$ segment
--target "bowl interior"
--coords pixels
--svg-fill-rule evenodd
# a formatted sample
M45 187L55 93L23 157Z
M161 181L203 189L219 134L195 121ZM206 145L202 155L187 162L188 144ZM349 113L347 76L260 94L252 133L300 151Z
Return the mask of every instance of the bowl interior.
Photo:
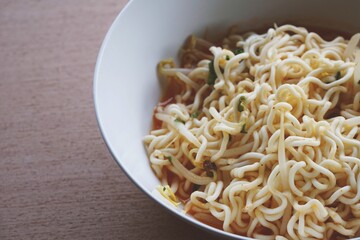
M159 182L151 170L142 140L150 129L152 120L152 112L161 94L160 85L156 76L156 65L162 59L171 57L176 58L179 49L187 36L193 33L202 34L206 28L211 32L218 34L226 31L232 24L238 24L241 30L247 30L272 27L274 23L280 24L290 22L309 26L319 26L351 32L360 31L360 24L355 21L358 17L356 5L357 1L348 1L344 2L335 0L326 1L292 1L280 0L264 1L214 0L152 1L132 0L115 20L104 41L98 57L94 80L94 95L96 112L100 128L104 138L114 158L133 181L146 193L171 211L190 221L195 222L192 218L164 202L154 191ZM200 223L195 223L207 229L236 238L240 237L221 231Z

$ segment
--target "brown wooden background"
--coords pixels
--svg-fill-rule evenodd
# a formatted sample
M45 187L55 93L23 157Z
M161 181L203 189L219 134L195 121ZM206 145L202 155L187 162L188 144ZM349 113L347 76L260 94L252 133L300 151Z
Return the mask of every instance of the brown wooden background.
M144 239L170 240L185 239L218 239L174 217L158 206L133 185L112 159L105 146L99 133L94 113L92 95L92 82L94 66L99 48L107 30L118 13L125 6L126 0L0 0L0 239Z

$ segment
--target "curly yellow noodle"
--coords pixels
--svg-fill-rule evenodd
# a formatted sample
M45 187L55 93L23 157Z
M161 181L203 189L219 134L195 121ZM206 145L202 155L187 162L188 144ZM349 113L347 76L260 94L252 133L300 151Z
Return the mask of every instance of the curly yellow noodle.
M357 46L360 39L360 34L356 34L349 41L341 37L328 41L302 27L285 25L271 28L264 34L249 33L227 36L222 47L214 46L209 49L213 56L212 60L202 59L195 68L178 68L169 59L160 64L157 71L169 81L178 81L183 88L174 98L172 103L157 106L154 113L155 118L162 123L160 129L154 129L144 139L152 168L164 186L169 185L172 191L186 203L184 209L198 219L213 226L221 224L224 231L259 239L319 239L348 238L360 236L360 52ZM208 84L209 74L217 74L214 84ZM238 53L228 48L235 44L244 51Z

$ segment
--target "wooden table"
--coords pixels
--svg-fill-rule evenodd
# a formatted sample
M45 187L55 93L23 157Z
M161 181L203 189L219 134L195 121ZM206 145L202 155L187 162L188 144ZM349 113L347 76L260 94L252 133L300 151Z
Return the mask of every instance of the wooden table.
M126 0L28 0L0 0L0 239L73 239L155 239L159 240L194 239L219 239L176 218L157 205L131 183L109 154L99 133L94 112L92 90L93 72L98 50L108 28L118 13L126 5Z

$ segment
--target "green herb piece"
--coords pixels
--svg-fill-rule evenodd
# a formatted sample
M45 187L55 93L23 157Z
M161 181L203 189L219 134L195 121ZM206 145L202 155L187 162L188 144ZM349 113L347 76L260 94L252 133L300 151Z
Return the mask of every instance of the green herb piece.
M215 83L215 81L217 77L214 67L214 62L212 59L208 66L209 68L208 83L207 81L208 85L214 85Z
M341 78L341 74L340 71L338 71L335 76L335 79L338 80Z
M243 112L245 109L241 102L239 102L238 109L239 112Z
M230 61L230 56L227 55L225 59L228 61L229 59Z
M173 121L178 122L185 124L186 123L182 120L178 118L177 118Z
M216 172L217 168L216 164L214 163L209 160L205 160L203 164L203 167L206 172L206 174L208 177L212 177L214 176L214 172Z
M238 111L241 112L245 110L245 106L244 106L246 102L246 98L243 96L242 95L239 99L238 107Z
M163 187L163 191L166 191L166 187Z
M238 48L231 51L236 55L240 54L244 52L244 49L242 48Z
M200 115L199 111L195 111L195 112L191 114L191 118L196 118Z
M246 125L245 123L242 127L241 133L247 134L245 133L247 133L246 129Z
M173 157L169 156L164 157L169 160L170 163L172 163L172 158Z
M192 190L193 192L198 190L201 186L196 184L194 184Z

